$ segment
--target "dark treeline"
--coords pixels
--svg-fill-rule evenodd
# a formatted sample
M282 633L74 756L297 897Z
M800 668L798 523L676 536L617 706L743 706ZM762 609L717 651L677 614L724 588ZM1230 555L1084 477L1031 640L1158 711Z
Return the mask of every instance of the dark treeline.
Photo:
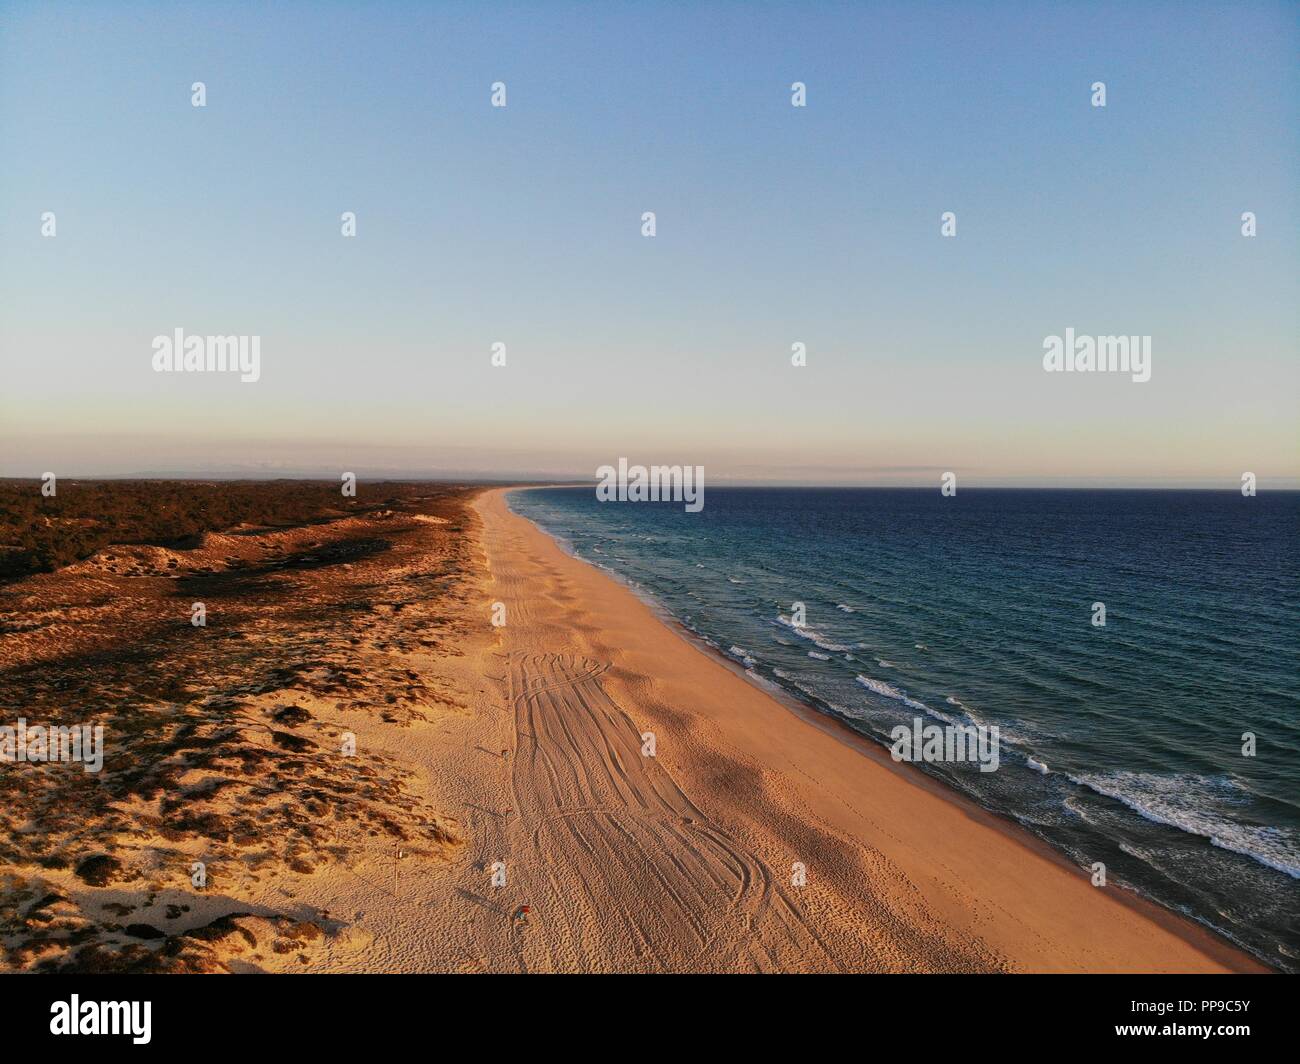
M188 537L241 524L291 526L391 506L431 492L430 484L358 481L356 498L343 497L338 481L248 481L58 480L56 495L45 497L38 480L0 480L0 578L10 578L59 568L85 558L111 543L181 546Z

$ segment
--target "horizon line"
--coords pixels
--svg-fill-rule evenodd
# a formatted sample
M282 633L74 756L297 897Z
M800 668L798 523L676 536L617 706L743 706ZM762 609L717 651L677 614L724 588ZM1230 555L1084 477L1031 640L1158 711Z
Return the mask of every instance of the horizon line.
M334 483L338 473L294 472L276 475L233 472L143 472L96 474L58 474L57 480L70 482L139 481L163 483L202 482L206 481L268 483L284 481ZM384 471L376 474L357 474L357 480L374 484L393 483L459 484L469 486L532 488L553 487L558 489L595 488L592 479L465 474L426 475L397 471ZM960 491L1165 491L1240 492L1240 482L1212 483L1196 477L1196 483L1116 483L1108 479L1100 483L1041 483L1021 484L989 483L959 484ZM760 489L798 490L902 490L917 491L938 490L939 484L897 483L798 482L773 479L740 480L724 478L709 485L713 490ZM1284 476L1282 485L1268 486L1259 482L1256 491L1300 493L1300 480ZM0 483L41 483L42 476L15 476L0 474Z

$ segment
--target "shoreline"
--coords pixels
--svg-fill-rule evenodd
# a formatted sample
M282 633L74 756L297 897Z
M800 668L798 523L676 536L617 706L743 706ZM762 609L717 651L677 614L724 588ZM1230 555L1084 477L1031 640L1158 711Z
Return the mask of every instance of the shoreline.
M1272 971L1266 965L1208 928L1125 887L1093 888L1087 875L1049 844L1020 825L982 807L910 764L894 763L876 741L770 683L758 681L720 651L694 635L662 607L620 578L573 555L560 541L509 508L507 495L548 485L488 488L472 504L484 521L485 544L490 535L508 532L567 584L579 581L599 604L602 624L586 624L596 608L567 607L574 629L605 633L618 626L637 640L597 647L609 652L608 683L618 705L636 715L685 721L691 731L720 729L718 746L733 747L762 775L773 776L774 805L809 806L838 840L891 864L890 882L902 870L907 894L920 893L925 936L946 945L968 941L974 932L995 960L991 971ZM649 648L637 644L648 642L670 668L690 669L698 692L709 691L708 707L682 711L680 702L665 705L659 688L679 686L662 679L663 669L633 668ZM915 969L905 963L900 970L952 970L922 962ZM707 798L725 805L730 795L716 790ZM990 970L979 963L957 970Z

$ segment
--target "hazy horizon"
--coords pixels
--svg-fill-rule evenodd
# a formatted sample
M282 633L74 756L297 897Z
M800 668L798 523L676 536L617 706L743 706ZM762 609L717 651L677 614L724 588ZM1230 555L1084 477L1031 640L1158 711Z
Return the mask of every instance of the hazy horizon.
M1287 4L1229 7L1146 3L970 8L941 3L871 7L713 4L663 15L651 6L372 4L361 13L343 7L137 4L127 9L0 3L0 283L7 296L1 313L0 476L281 474L285 470L413 477L588 478L606 462L703 465L709 482L935 486L947 470L964 486L1235 487L1249 470L1262 488L1300 487L1297 121L1296 18ZM1151 337L1151 377L1043 372L1044 339L1066 332ZM188 334L260 337L260 378L153 371L153 340L179 328ZM1089 102L1095 81L1106 82L1106 107ZM1256 215L1257 235L1242 236L1242 212ZM806 107L791 106L793 83L806 85ZM341 235L342 214L355 212L356 236ZM492 344L506 344L507 365L491 365ZM957 235L941 236L941 215L952 211ZM641 235L644 211L656 213L655 236ZM807 365L791 365L792 344L806 345ZM496 82L506 85L507 107L490 104Z
M530 473L375 469L355 471L361 483L427 482L432 484L453 483L494 486L589 488L596 478L577 474L545 476ZM332 470L288 470L273 472L234 469L199 471L178 469L89 474L74 471L58 474L61 481L241 481L262 482L291 481L331 483L339 478ZM1037 483L971 478L960 480L961 490L1090 491L1220 491L1241 495L1241 482L1156 482L1135 477L1131 483L1116 483L1093 477ZM727 477L707 480L707 489L754 488L825 490L932 490L939 481L844 481ZM1298 492L1300 485L1265 480L1257 485L1261 492ZM40 477L3 475L0 479L39 482Z

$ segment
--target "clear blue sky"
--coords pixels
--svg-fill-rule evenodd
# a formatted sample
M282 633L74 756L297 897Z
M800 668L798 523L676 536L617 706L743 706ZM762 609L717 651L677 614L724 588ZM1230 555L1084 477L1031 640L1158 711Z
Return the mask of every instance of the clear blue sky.
M0 474L242 471L590 474L614 460L704 463L714 479L931 484L948 468L976 483L1235 483L1244 469L1279 487L1300 484L1297 6L1139 2L1112 4L292 4L0 3ZM1152 381L1043 373L1042 338L1065 331L1152 335ZM188 332L261 336L261 381L151 372L151 338L180 326ZM939 236L940 212L957 212L957 238ZM357 212L358 237L340 237L341 212ZM507 83L508 107L489 107L490 84ZM790 107L791 82L807 83L808 107ZM1090 107L1090 84L1106 82L1108 107ZM1255 211L1260 235L1242 238L1239 216ZM206 82L208 107L190 106L191 82ZM807 343L809 365L789 366L792 342ZM508 366L489 365L490 344L508 344ZM658 236L639 235L644 210L657 212ZM41 237L42 212L56 212L58 236Z

